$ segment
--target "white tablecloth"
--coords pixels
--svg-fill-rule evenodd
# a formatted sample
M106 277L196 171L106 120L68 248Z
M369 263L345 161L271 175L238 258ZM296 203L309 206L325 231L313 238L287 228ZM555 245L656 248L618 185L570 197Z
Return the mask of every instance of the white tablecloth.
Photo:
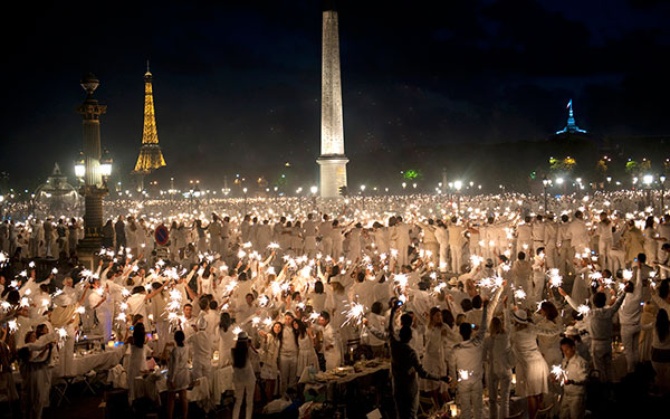
M72 371L74 376L84 375L92 370L99 371L109 370L119 363L124 354L124 350L123 346L113 348L109 348L104 351L91 353L84 355L75 354ZM55 372L60 370L57 366L54 370L54 376L59 377Z

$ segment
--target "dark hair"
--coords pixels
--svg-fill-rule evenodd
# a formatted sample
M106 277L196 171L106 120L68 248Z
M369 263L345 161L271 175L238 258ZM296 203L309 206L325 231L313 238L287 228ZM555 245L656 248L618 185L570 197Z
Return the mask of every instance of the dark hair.
M540 306L540 309L544 311L545 314L547 319L555 323L555 319L559 316L559 313L555 305L550 301L543 301Z
M664 342L667 338L670 333L670 322L667 311L661 308L657 313L655 326L659 341Z
M178 347L182 347L184 346L185 336L184 332L181 330L176 330L174 334L174 340L176 344Z
M219 327L225 332L227 332L232 323L231 316L229 312L225 311L220 313L220 320Z
M568 337L563 337L560 341L560 346L567 345L573 348L576 346L575 342L572 338Z
M444 308L446 309L442 309L441 313L442 315L442 319L443 323L449 325L447 326L452 327L455 323L455 319L452 312L448 309Z
M637 258L640 263L644 264L646 263L647 257L645 253L638 253Z
M133 335L133 345L134 345L139 348L143 348L145 339L145 328L144 323L138 323L134 326Z
M665 278L667 279L662 280L658 288L658 296L663 299L666 299L670 293L670 278Z
M375 314L381 315L383 311L383 305L381 301L376 301L372 304L371 308L371 312Z
M307 333L307 327L306 323L299 319L294 319L294 323L298 325L298 327L297 332L299 337L304 337Z
M247 339L241 340L238 339L235 346L231 350L233 365L234 368L244 368L248 360L249 344Z
M463 312L466 313L464 312L470 311L473 307L472 300L468 298L463 298L465 299L462 299L460 304Z
M596 308L601 308L605 306L607 299L607 295L603 292L596 292L593 296L593 303Z
M324 292L324 285L322 281L318 280L314 283L314 292L318 294L323 294Z
M478 309L482 307L482 300L481 295L477 294L473 296L471 300L473 310L474 309Z
M463 339L465 341L470 339L472 332L472 324L467 322L464 322L459 325L459 332Z

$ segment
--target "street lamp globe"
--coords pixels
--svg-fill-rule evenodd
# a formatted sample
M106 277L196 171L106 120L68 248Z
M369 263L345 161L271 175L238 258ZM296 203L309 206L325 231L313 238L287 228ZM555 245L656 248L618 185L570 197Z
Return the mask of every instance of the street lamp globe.
M643 183L648 186L653 182L653 175L647 174L643 176Z

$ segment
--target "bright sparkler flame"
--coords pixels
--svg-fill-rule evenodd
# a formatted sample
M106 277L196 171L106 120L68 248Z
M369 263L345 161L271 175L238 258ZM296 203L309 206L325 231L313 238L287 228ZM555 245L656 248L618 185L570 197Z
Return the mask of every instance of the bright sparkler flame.
M361 323L365 312L365 307L361 304L352 302L349 306L349 309L344 311L343 313L346 317L342 325L343 326L346 324L355 324L357 325Z
M526 293L522 288L519 288L514 291L514 298L518 300L522 300L526 298L527 294Z
M555 377L560 382L562 386L567 378L567 373L566 371L562 369L561 365L552 365L551 372Z
M580 315L585 316L589 313L591 309L590 308L588 305L583 304L578 306L578 310L577 310Z
M472 372L467 370L458 370L458 381L465 381L469 379L472 374Z

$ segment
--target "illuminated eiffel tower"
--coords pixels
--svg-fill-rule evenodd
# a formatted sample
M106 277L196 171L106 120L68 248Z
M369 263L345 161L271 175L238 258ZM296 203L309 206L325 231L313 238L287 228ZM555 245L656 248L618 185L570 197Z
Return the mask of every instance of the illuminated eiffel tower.
M166 166L166 163L159 145L155 116L152 82L152 74L149 69L149 64L147 61L147 70L144 76L145 86L144 120L142 143L136 164L132 174L137 177L137 191L140 192L144 190L144 176L160 168Z

